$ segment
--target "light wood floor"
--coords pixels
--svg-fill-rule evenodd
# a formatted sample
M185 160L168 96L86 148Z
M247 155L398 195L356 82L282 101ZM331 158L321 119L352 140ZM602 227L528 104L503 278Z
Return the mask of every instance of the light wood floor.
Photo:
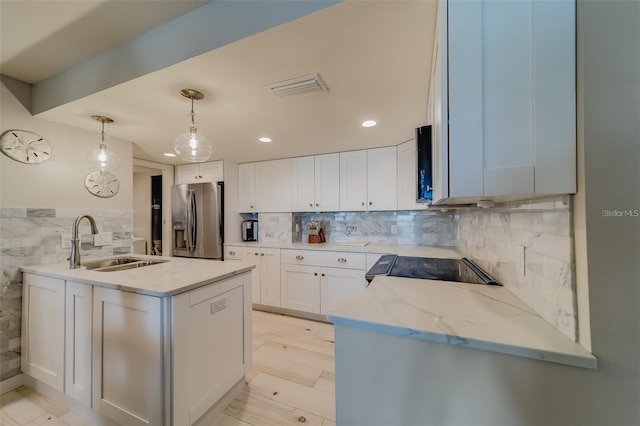
M247 386L240 396L231 404L212 426L243 426L284 425L335 426L334 339L333 325L257 311L253 311L253 347L254 351L253 368L247 376ZM87 421L77 414L29 388L22 387L0 396L0 426L30 425L51 425L55 426L76 425L90 425Z

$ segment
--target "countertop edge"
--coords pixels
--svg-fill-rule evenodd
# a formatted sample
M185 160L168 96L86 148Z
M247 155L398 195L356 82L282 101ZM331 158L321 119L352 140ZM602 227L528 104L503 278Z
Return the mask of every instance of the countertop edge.
M249 272L256 267L254 265L250 265L239 268L231 272L216 275L203 280L199 280L183 286L179 288L167 291L156 291L145 288L129 286L125 284L115 284L87 278L72 277L61 271L40 270L37 266L26 266L20 267L20 271L36 275L72 281L84 284L134 293L158 297L171 297L207 285Z
M576 350L584 351L584 355L578 355L546 350L486 341L470 338L463 338L458 336L418 330L386 324L348 318L329 314L327 319L335 325L359 328L406 337L471 348L526 358L556 363L576 367L591 369L598 369L598 363L597 358L575 342Z

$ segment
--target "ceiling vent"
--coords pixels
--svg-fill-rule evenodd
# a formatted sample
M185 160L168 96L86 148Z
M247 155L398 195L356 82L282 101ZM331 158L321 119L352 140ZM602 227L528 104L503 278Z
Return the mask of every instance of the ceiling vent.
M266 86L272 94L279 98L283 98L316 94L328 91L327 87L318 73L308 75L270 84Z

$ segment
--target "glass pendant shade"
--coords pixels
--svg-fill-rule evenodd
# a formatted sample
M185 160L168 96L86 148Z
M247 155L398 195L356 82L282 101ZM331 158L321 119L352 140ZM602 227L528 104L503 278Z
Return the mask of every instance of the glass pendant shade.
M105 137L104 130L104 123L111 123L114 121L107 117L99 116L91 116L96 120L102 122L101 141L98 148L91 151L86 155L86 160L94 170L105 170L112 171L117 170L120 166L121 161L117 154L112 151L109 151L104 141Z
M192 106L191 111L187 116L187 128L185 133L177 137L174 143L174 149L176 153L183 161L192 162L202 162L206 161L210 158L212 151L212 145L205 137L198 133L197 128L196 117L193 108L193 101L204 98L202 94L192 89L183 89L180 94L192 100Z

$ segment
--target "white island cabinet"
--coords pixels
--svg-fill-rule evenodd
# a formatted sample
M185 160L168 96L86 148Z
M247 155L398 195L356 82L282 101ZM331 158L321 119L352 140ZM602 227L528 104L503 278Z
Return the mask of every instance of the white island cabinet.
M109 272L64 269L48 266L24 268L24 297L23 370L27 375L76 400L103 416L120 424L133 425L191 425L207 420L223 409L228 397L241 389L245 373L251 366L251 266L239 263L174 258L168 262L127 271ZM183 274L183 284L170 283ZM121 279L122 285L113 284Z

